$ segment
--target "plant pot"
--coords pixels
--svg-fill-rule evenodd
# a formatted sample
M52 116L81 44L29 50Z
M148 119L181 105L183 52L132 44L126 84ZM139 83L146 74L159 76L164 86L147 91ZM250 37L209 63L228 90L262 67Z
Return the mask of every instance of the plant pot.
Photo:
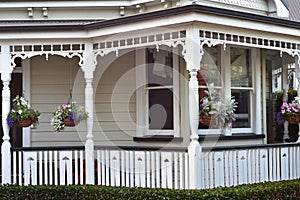
M229 122L227 123L226 124L221 130L221 133L226 136L232 136L232 122Z
M300 120L300 117L298 116L297 116L293 118L287 118L288 123L291 124L298 124Z
M65 125L65 126L72 127L76 126L79 122L75 121L71 121L67 118L64 118L63 121Z
M16 126L21 127L28 127L33 123L32 119L25 119L21 120L17 120L16 122Z
M210 115L200 115L199 119L200 123L206 126L215 125L216 123L215 124L215 119Z

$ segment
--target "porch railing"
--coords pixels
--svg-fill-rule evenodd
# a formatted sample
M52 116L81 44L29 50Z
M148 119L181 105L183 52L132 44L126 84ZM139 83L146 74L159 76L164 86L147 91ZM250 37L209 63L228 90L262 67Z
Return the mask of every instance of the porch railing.
M84 147L51 147L47 148L12 148L12 184L27 185L29 184L34 185L55 185L78 184L84 184Z
M201 174L200 188L212 188L222 186L229 186L270 181L276 181L300 178L300 143L293 144L266 145L250 146L243 146L227 148L222 148L204 149L200 158L201 168L197 171ZM189 178L192 174L189 171L189 156L185 149L175 149L125 148L100 147L95 149L95 184L100 185L115 186L138 187L161 188L189 189ZM17 148L12 150L13 170L12 183L23 185L31 184L36 185L44 184L48 185L85 184L85 171L90 169L85 169L84 147L70 147L68 148Z

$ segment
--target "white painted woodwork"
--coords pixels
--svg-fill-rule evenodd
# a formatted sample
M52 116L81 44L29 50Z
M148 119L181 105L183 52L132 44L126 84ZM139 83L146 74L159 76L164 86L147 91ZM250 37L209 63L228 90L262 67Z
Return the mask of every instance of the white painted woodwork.
M121 180L120 171L121 166L120 159L121 161L120 152L118 151L111 151L110 154L110 161L111 175L111 179L110 181L112 186L121 186L120 182Z
M60 151L59 153L59 157L60 175L59 173L60 179L60 185L65 185L72 184L72 151Z
M198 141L199 109L199 102L198 87L197 72L200 68L199 64L201 60L200 50L199 31L196 27L189 27L186 33L187 34L186 47L186 54L184 57L186 64L187 69L190 75L189 84L189 115L191 136L190 137L191 141L188 147L189 161L189 174L190 172L189 181L189 187L193 189L200 188L200 170L201 165L200 161L201 147Z
M37 157L37 152L33 152L27 151L29 152L23 152L23 159L24 177L24 185L29 185L29 184L33 185L37 185Z
M205 189L225 186L228 187L237 185L273 181L289 180L299 178L300 174L300 155L298 146L281 147L280 147L215 151L207 152L201 154L201 183L201 189ZM191 175L189 172L189 154L185 152L157 151L134 151L99 149L96 154L98 173L96 177L98 185L134 187L182 189L191 189L189 180ZM13 170L12 179L13 183L20 185L40 185L44 184L55 185L59 184L63 185L68 184L87 184L83 180L83 162L85 158L84 150L65 150L61 151L17 151L13 152ZM75 172L72 178L72 172L79 170L79 174ZM56 169L53 175L52 168ZM45 170L48 166L49 170Z
M46 162L50 163L49 164L49 185L53 185L53 169L56 169L54 168L53 167L53 151L49 151L49 162L48 159Z
M135 162L134 169L135 169L134 176L135 186L140 187L145 187L146 185L146 173L145 175L146 169L146 161L145 152L137 151L134 155L134 164Z
M13 156L12 154L13 160L13 179L12 183L15 184L17 183L17 179L16 181L17 177L16 179L17 173L17 165L16 156L17 158L16 153L18 152L13 152Z
M269 181L267 180L269 180L268 165L268 150L266 149L260 149L259 160L260 165L258 166L260 166L259 170L260 174L259 175L260 178L259 182Z
M30 94L31 81L30 74L31 74L30 61L29 59L25 59L27 60L22 60L22 75L23 75L22 79L23 83L22 84L23 90L23 94L24 96L28 101L31 105ZM23 135L23 139L22 144L23 147L30 147L31 145L31 128L29 127L24 127L22 131Z
M224 157L223 152L215 152L214 155L214 172L215 182L214 187L216 187L225 186L224 182L225 177L224 168Z
M84 59L82 69L84 73L85 83L85 109L89 114L87 119L86 120L86 128L87 133L85 142L85 146L86 170L86 183L89 184L94 184L95 181L94 176L94 158L95 154L94 153L94 140L93 136L94 116L94 95L93 82L95 66L94 61L93 52L93 48L91 43L86 43L85 46L85 50L83 56Z
M11 93L9 87L11 76L11 72L6 73L8 74L2 73L1 74L1 79L3 84L2 93L2 118L3 138L2 137L3 141L1 148L2 170L2 182L3 184L7 183L11 183L11 171L12 169L11 162L7 162L11 160L11 154L10 149L11 147L9 133L9 127L6 122L6 120L7 116L10 111L10 97ZM1 51L0 58L2 63L5 67L10 68L9 58L8 51L8 47L6 44L5 46L1 46Z
M238 153L238 172L239 176L238 179L238 184L246 184L248 180L248 167L247 158L248 158L247 154L247 150L240 150Z
M289 178L289 165L290 167L291 163L289 163L290 158L289 149L287 148L281 148L280 151L280 157L281 163L280 161L281 170L281 174L280 172L281 176L280 179L283 180L288 180Z

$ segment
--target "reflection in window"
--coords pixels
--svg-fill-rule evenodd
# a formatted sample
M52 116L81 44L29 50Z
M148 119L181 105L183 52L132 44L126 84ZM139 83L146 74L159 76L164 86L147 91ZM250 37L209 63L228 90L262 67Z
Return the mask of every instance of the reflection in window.
M238 102L238 106L235 112L237 116L236 119L236 120L233 124L233 128L249 128L250 126L250 91L244 90L246 91L240 90L232 90L232 95L237 102Z
M252 94L252 75L251 64L250 62L251 58L250 49L240 48L231 48L230 51L231 76L231 95L235 97L235 100L239 103L236 112L237 116L236 120L233 124L233 127L238 128L250 128L250 101Z
M148 120L150 130L171 130L174 128L173 103L173 56L172 52L161 50L157 51L156 49L147 49L147 75L148 105Z
M250 59L251 59L250 55L250 51L249 49L239 48L231 48L230 56L231 70L231 86L234 87L251 87L252 85L252 79L250 67Z

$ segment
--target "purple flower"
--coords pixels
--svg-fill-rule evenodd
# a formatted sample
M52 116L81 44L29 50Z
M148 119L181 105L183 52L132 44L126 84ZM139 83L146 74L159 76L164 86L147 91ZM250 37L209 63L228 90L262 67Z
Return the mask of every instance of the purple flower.
M282 115L281 112L277 112L276 115L276 122L280 125L284 123L285 121L285 120Z
M12 128L14 126L14 122L13 117L12 119L9 115L6 120L7 123L10 128Z
M75 122L76 120L76 112L73 110L71 110L69 116L68 115L68 120L71 122Z

